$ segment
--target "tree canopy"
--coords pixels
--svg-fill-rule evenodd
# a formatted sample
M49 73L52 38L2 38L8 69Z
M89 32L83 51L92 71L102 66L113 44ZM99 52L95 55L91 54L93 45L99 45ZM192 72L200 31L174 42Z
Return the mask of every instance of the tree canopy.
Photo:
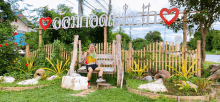
M152 32L151 30L150 32L146 34L145 39L150 42L154 42L159 41L157 42L162 41L163 41L161 35L162 34L158 31L154 31Z

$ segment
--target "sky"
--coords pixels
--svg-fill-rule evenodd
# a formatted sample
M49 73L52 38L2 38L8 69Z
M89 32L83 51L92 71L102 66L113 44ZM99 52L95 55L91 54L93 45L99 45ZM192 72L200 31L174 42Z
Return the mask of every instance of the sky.
M150 6L150 11L156 11L158 15L160 13L161 8L166 8L170 9L171 8L169 2L169 0L112 0L112 13L115 14L121 14L125 12L124 8L122 7L126 4L128 5L128 9L126 11L127 13L134 12L132 13L142 12L142 8L143 4L146 5L150 3L151 7ZM161 34L161 36L164 41L168 41L175 42L175 40L174 40L176 36L181 36L183 39L183 31L181 30L176 33L171 29L167 29L166 27L161 24L152 24L148 25L145 25L141 26L135 25L131 26L131 35L132 39L139 38L144 38L144 37L149 31L153 31L158 30ZM73 12L77 14L78 14L78 1L76 0L24 0L22 4L22 2L17 2L20 6L20 8L23 8L25 3L32 5L34 5L32 7L28 7L28 9L32 9L47 6L47 4L50 9L56 9L59 4L65 4L71 7L73 7ZM103 9L101 10L107 13L108 8L109 0L84 0L85 4L83 7L84 7L84 15L88 15L91 13L91 9L96 8L101 9L99 8ZM130 36L130 26L121 26L129 36ZM220 30L220 22L216 22L213 24L213 28L217 30ZM33 15L37 15L36 12L31 13L27 11L25 11L22 13L26 16ZM164 17L169 21L174 15L168 15ZM154 18L150 16L150 22L153 22ZM115 27L113 31L117 31L120 27ZM160 16L157 16L157 22L159 22ZM188 40L193 37L187 36L187 37L187 42ZM180 12L183 12L182 8L181 10L180 8ZM182 17L181 13L178 17ZM102 5L99 4L101 3Z

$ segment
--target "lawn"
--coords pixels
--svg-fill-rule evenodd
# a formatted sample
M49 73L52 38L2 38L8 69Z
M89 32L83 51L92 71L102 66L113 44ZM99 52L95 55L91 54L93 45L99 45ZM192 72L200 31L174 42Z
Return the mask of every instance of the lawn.
M0 100L3 102L27 102L27 101L34 102L49 102L47 101L54 102L68 101L73 102L110 102L108 101L115 102L163 102L170 102L170 100L166 98L161 98L157 100L149 99L149 98L137 95L138 94L130 93L124 85L123 89L117 88L113 88L105 90L96 90L96 91L89 94L85 97L75 96L70 95L72 94L76 94L82 91L78 91L68 90L60 87L61 85L61 81L60 79L58 84L57 82L57 84L44 87L37 88L32 90L26 90L17 92L15 91L4 91L0 90Z

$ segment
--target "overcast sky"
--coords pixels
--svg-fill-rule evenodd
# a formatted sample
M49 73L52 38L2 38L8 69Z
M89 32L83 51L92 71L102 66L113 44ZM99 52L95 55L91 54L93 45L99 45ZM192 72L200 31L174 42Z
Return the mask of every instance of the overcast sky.
M116 14L120 14L124 13L124 11L123 7L125 4L125 2L128 6L127 13L133 12L137 13L138 12L142 12L143 8L142 10L143 2L146 6L149 2L151 6L150 9L150 11L156 11L159 15L159 13L162 8L166 8L170 9L170 6L168 0L112 0L112 7L113 5L112 13ZM175 33L171 30L167 29L161 24L150 24L152 25L135 26L131 26L131 35L132 39L139 38L144 38L144 37L149 31L153 31L156 30L160 32L161 32L162 39L166 41L170 41L174 42L174 38L177 36L179 36L183 37L183 32L181 29L179 32ZM71 7L73 7L73 11L71 12L74 12L78 14L78 1L76 0L24 0L22 4L22 2L18 2L20 6L20 8L24 8L23 3L26 3L34 6L27 8L30 9L30 10L36 8L42 7L48 5L49 8L52 9L56 9L59 4L65 4ZM91 9L95 8L102 9L102 11L107 12L108 8L109 0L84 0L85 4L83 7L84 7L84 15L88 15L91 13ZM130 26L122 26L122 27L129 36L130 36ZM213 26L215 30L220 30L220 22L216 22ZM22 13L26 16L31 15L36 15L36 13L32 13L25 11ZM169 16L164 16L169 20L175 15L171 15ZM153 17L151 17L149 22L153 22ZM159 20L161 16L157 16L157 20ZM118 29L120 27L115 27L114 31ZM187 40L188 42L190 38L190 37L188 35ZM179 15L180 18L183 15ZM183 12L181 9L180 12ZM102 8L105 7L106 9ZM99 4L101 3L102 5Z

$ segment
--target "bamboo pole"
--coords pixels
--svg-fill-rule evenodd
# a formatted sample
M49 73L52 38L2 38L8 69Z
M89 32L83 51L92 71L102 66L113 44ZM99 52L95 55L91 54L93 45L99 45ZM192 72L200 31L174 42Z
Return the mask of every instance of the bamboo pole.
M104 54L108 52L106 52L107 46L107 28L108 27L104 26Z
M164 70L164 51L165 51L164 48L164 40L162 43L162 50L161 51L163 52L162 55L162 70Z
M177 59L178 59L177 54L178 53L177 50L178 52L177 46L177 42L175 46L175 52L176 50L175 55L175 66L176 70L178 70L177 63L178 62Z
M154 55L155 43L153 43L153 68L155 68L154 63L155 62L154 59Z
M159 70L157 64L158 66L158 57L157 59L158 55L157 57L158 53L158 42L157 41L155 47L156 51L156 54L155 52L156 56L156 64L155 62L156 66L156 71Z
M25 55L28 59L30 55L30 51L29 44L27 44L26 47Z
M146 61L146 54L145 56L146 51L146 47L144 47L143 52L144 59L143 66L144 68L146 64L147 59Z
M175 52L174 48L175 44L174 46L174 42L172 42L172 66L174 69L174 59L175 55L174 57L174 50ZM172 70L172 75L174 72L174 70Z
M189 49L188 54L189 59L188 68L191 66L191 51Z
M201 41L199 40L197 40L197 44L198 56L198 68L202 68L201 63ZM198 77L201 77L201 70L199 70L198 73Z
M179 73L180 71L181 59L181 53L182 55L181 50L180 46L181 48L180 44L178 45L179 51Z
M153 59L152 56L152 50L151 45L150 43L149 52L151 53L150 58ZM150 64L150 68L152 68L152 66L151 66L153 61L151 59Z
M166 40L165 51L165 70L167 70L167 42Z
M39 31L39 47L42 43L42 30L41 27L42 28L40 25L39 28L40 29Z
M159 42L159 68L158 66L159 69L157 70L161 70L161 42Z
M195 58L194 50L192 50L192 63L194 63L194 56ZM192 66L192 71L194 71L194 67L195 65ZM194 75L195 75L195 74L194 73Z
M196 57L195 55L197 62L195 66L195 70L199 69L198 68L198 52L196 48L195 51L196 55L195 53ZM197 77L198 76L198 72L196 72Z
M170 55L171 49L171 42L169 40L169 66L171 66L171 53ZM169 71L171 74L171 69L169 67Z

